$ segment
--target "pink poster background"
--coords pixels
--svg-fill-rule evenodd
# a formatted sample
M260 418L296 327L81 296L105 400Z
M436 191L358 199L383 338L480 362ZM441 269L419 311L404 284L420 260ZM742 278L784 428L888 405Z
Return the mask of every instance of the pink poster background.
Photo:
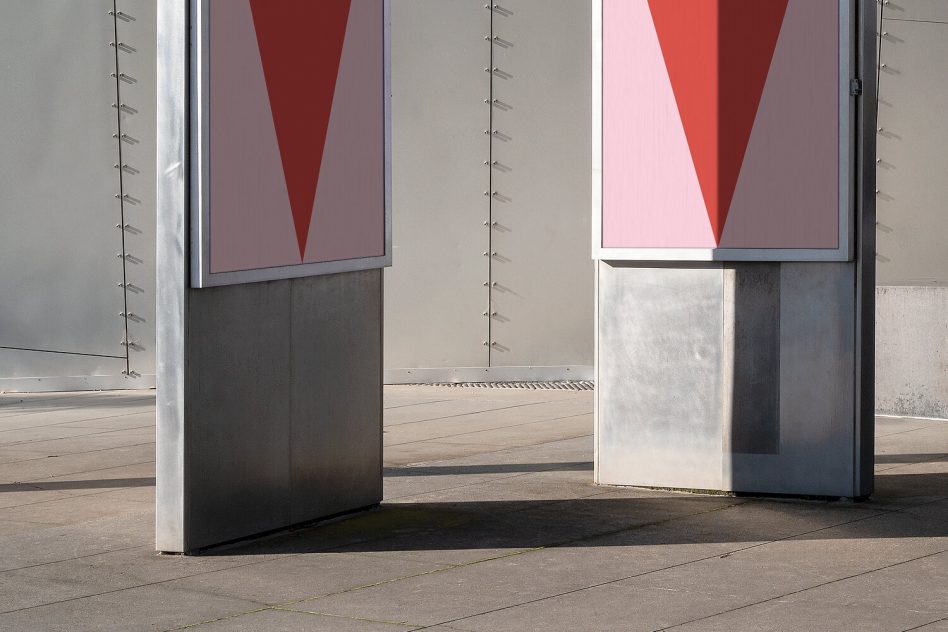
M603 0L603 183L602 246L608 248L724 248L837 249L839 242L839 26L838 3L830 0L790 0L753 127L720 244L715 242L689 147L647 0Z
M210 273L215 273L381 256L385 255L385 212L383 18L382 0L352 0L305 252L301 258L280 152L249 0L209 0L209 199Z

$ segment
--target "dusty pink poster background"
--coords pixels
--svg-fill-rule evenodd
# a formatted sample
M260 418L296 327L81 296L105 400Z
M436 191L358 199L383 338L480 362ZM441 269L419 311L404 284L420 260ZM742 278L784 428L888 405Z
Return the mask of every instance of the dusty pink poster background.
M839 241L838 109L839 101L838 3L827 0L790 0L720 243L721 248L837 248ZM609 248L716 248L715 241L647 0L603 0L603 191L602 246Z
M385 222L384 195L383 13L381 0L352 0L305 256L301 259L249 0L210 0L209 94L210 106L210 271L214 273L368 257L384 256Z

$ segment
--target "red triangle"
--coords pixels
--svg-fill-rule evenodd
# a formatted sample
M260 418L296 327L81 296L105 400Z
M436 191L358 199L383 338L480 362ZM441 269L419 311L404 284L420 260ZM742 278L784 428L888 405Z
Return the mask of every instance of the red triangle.
M651 12L706 205L709 218L716 242L720 241L789 0L648 0Z
M327 134L348 19L351 0L250 0L252 13L299 246L301 261L304 256L311 221L323 151Z

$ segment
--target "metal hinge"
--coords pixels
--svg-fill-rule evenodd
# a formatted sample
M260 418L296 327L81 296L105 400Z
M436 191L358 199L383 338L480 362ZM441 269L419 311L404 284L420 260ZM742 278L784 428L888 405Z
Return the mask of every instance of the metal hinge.
M852 78L850 81L850 96L858 96L862 95L863 91L863 87L862 80L858 78Z

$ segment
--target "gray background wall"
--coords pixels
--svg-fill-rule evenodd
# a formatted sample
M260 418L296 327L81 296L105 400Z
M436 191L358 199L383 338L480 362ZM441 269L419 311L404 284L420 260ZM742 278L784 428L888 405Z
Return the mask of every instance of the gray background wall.
M883 23L880 44L880 91L877 176L878 181L877 266L877 411L894 414L948 418L948 156L948 3L943 0L891 0L883 4Z
M478 0L396 0L393 5L394 266L386 271L385 360L387 381L528 377L590 377L593 347L593 267L590 255L590 5L572 0L509 0L490 9ZM480 367L471 371L458 371L457 367Z
M0 347L0 391L152 385L154 371L155 132L155 4L153 0L7 0L0 8L0 164Z
M592 364L592 268L588 248L588 6L576 0L509 0L506 12L490 11L474 0L394 0L395 267L386 272L386 367L437 367L493 367L526 365L581 366ZM150 0L9 0L0 5L0 141L0 391L147 385L154 372L154 203L155 3ZM941 0L891 0L884 6L881 48L878 186L877 409L885 413L948 417L948 170L943 149L948 143L948 4ZM119 313L129 311L130 348L126 365L125 320ZM143 377L130 382L122 374L127 368ZM499 72L485 73L493 54Z

